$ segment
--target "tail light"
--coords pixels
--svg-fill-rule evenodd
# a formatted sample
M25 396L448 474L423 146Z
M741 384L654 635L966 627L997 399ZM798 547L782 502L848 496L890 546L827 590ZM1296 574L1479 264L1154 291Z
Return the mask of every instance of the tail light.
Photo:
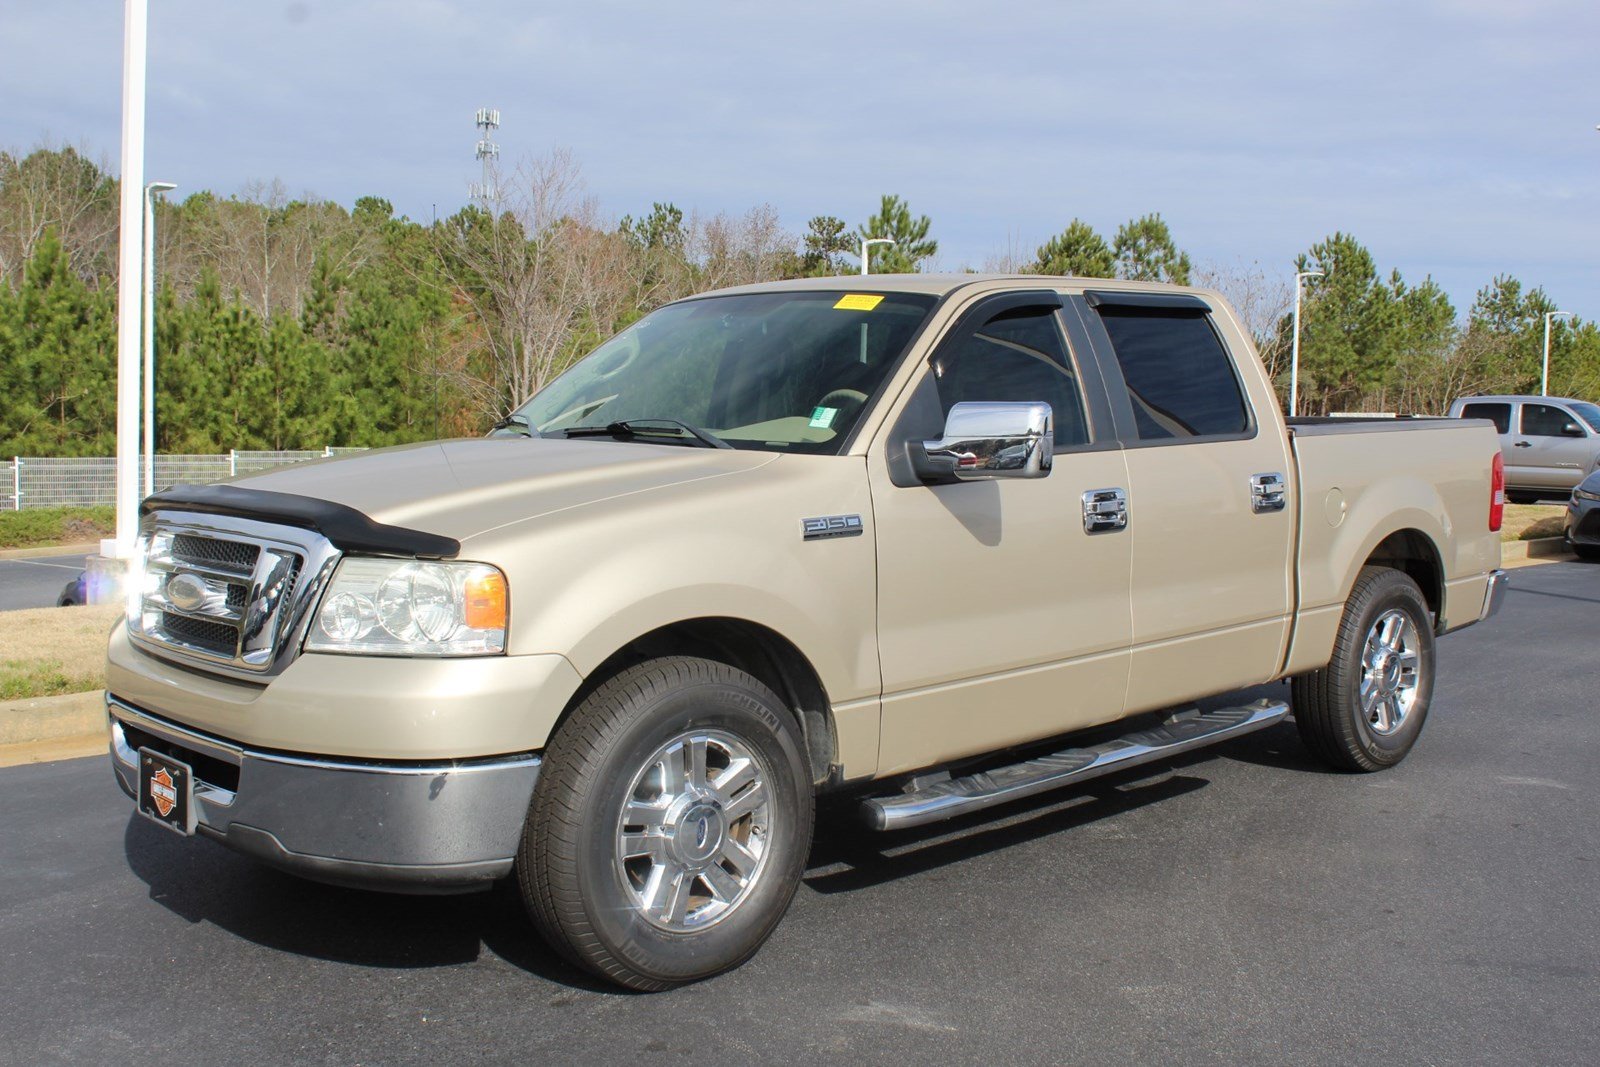
M1489 512L1489 531L1494 532L1501 531L1505 502L1505 475L1503 454L1497 450L1493 457L1491 469L1491 490Z

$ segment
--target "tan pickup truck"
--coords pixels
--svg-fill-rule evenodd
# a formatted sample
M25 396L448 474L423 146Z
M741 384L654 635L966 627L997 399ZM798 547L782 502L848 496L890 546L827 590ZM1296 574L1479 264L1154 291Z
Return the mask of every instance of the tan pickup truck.
M1499 600L1500 459L1495 431L1486 421L1286 421L1246 333L1217 293L1144 284L968 275L813 279L712 292L659 309L576 364L484 438L407 446L158 495L145 502L126 622L110 637L108 699L114 773L145 816L312 878L402 891L467 891L514 874L539 929L571 960L632 988L657 989L718 973L749 959L783 916L806 864L818 794L845 794L877 830L916 826L1161 759L1285 720L1290 704L1266 699L1201 714L1185 704L1288 677L1298 732L1321 760L1352 771L1382 770L1406 756L1430 711L1437 635L1483 620Z

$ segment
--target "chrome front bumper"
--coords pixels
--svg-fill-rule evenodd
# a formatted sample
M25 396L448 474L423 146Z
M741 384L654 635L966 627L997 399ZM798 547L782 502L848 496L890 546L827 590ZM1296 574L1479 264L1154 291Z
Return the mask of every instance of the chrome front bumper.
M137 795L138 748L148 746L192 766L197 833L285 871L324 882L413 893L461 892L481 888L510 872L541 763L537 755L420 763L374 762L319 758L260 751L183 727L107 695L111 757L118 784L131 798Z

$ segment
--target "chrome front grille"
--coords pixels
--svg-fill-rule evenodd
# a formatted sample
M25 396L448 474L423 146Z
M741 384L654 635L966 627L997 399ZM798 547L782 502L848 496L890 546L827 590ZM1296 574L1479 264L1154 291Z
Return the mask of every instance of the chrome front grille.
M193 618L170 611L162 611L160 615L160 632L171 642L193 647L211 654L234 658L238 649L238 630L236 626Z
M306 618L339 554L325 538L313 531L221 516L159 512L143 520L139 545L139 573L128 625L131 637L149 650L221 673L247 677L270 677L287 665L298 649Z
M258 545L237 541L186 534L178 534L173 537L172 546L173 556L188 562L231 570L247 576L252 570L261 549Z

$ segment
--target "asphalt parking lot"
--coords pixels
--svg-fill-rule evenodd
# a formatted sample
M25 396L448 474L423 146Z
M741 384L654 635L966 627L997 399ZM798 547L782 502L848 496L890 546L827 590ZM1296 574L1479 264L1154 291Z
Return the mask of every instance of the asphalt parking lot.
M85 568L84 555L74 555L28 559L0 559L0 611L54 606L66 583L76 578Z
M0 986L4 999L0 1061L10 1063L159 1061L268 1063L521 1062L772 1062L1592 1063L1600 1043L1600 726L1591 700L1600 566L1565 563L1514 571L1507 607L1495 621L1442 640L1436 703L1419 747L1401 768L1369 777L1328 773L1309 764L1289 724L1185 760L1169 778L1011 808L1000 817L886 838L855 829L838 811L823 817L808 876L789 916L752 964L708 983L653 996L617 993L563 967L537 940L509 892L463 898L401 898L323 887L269 872L206 841L184 840L132 814L102 758L0 770Z

